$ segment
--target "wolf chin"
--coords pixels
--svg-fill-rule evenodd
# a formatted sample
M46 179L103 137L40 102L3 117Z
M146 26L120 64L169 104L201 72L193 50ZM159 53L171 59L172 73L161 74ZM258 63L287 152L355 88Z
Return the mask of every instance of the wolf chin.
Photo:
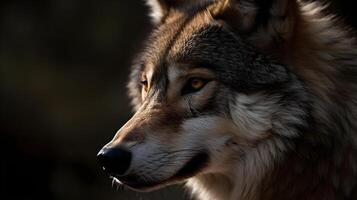
M323 14L324 8L320 4L291 0L146 0L150 7L154 28L143 49L133 65L128 86L135 113L131 119L118 131L112 140L98 153L98 159L104 170L119 183L138 191L148 191L183 182L195 198L206 200L315 200L357 199L357 48L354 40L334 16Z

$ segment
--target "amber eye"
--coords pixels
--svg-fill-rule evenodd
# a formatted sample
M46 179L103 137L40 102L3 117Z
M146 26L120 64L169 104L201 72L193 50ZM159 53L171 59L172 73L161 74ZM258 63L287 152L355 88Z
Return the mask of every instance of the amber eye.
M187 83L184 87L182 91L182 95L183 95L199 91L201 89L207 84L208 80L200 78L190 78Z
M142 86L146 93L148 90L148 82L146 78L143 78L140 82Z
M197 90L201 89L204 85L204 81L202 79L196 78L192 78L194 79L190 80L190 84L192 88L192 89Z

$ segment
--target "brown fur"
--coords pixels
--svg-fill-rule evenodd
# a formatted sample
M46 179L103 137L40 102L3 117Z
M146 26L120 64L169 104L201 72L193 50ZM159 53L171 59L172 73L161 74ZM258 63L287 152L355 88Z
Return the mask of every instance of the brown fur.
M333 16L322 15L322 7L318 4L292 0L252 1L245 0L165 1L148 0L154 18L155 30L148 40L146 49L132 70L129 89L136 114L117 134L108 146L115 147L133 143L129 150L136 154L127 173L136 177L136 182L148 184L148 190L183 181L199 199L283 200L314 199L357 199L357 48L354 40L343 27L339 26ZM192 76L208 81L202 89L183 95L184 89ZM208 160L195 160L196 155L207 154ZM179 173L187 167L195 169L184 175ZM148 86L137 84L144 76ZM124 181L130 188L139 189ZM118 180L126 180L126 174Z

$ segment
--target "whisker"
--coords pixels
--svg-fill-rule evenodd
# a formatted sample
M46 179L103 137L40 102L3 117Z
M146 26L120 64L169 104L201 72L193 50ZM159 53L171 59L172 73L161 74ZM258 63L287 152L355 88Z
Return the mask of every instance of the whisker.
M113 178L115 177L111 177L112 179L111 187L113 188L116 183L115 179Z
M120 184L116 184L116 191L118 191L121 186Z

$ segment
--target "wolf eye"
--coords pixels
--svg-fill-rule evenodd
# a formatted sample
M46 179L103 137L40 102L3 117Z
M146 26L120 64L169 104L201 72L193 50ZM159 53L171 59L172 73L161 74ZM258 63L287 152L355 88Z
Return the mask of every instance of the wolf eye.
M148 82L146 78L145 78L140 81L140 82L142 86L146 93L148 90Z
M190 84L192 88L193 89L197 90L202 88L204 85L204 81L201 79L195 78L191 80L190 83Z
M184 87L182 92L183 96L185 94L196 92L203 88L206 84L208 81L208 80L200 78L192 78L190 79L189 79L187 83Z

